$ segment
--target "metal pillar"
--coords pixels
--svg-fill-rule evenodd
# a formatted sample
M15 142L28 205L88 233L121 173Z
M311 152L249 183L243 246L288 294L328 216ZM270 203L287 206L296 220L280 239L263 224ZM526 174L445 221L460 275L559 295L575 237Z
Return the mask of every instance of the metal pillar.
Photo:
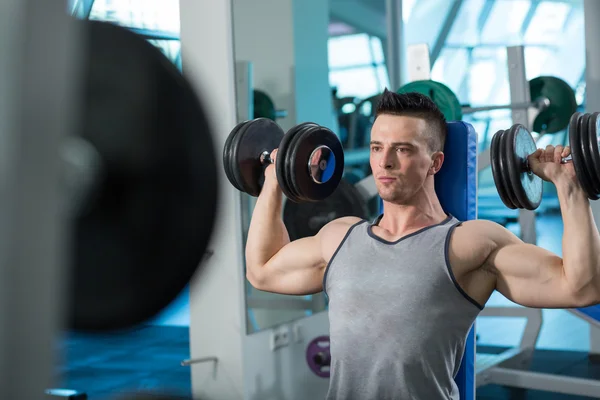
M530 94L528 81L526 77L524 53L524 46L507 47L507 54L508 70L511 101L513 104L530 102L531 97ZM521 233L521 239L527 243L535 244L537 240L536 235L536 224L534 211L526 210L519 210L519 221ZM527 109L512 109L512 116L513 124L521 124L531 130Z
M64 207L65 194L61 187L62 163L59 157L59 147L63 137L73 131L73 117L79 114L73 94L79 75L75 69L77 32L67 13L67 1L29 0L3 0L0 4L0 153L0 286L0 399L43 399L45 389L52 387L56 357L58 334L62 327L67 258L66 238L67 218Z
M404 34L403 29L404 25L402 13L402 0L386 0L387 46L387 63L390 85L390 90L395 91L401 87L404 82L404 78L402 69L404 62Z

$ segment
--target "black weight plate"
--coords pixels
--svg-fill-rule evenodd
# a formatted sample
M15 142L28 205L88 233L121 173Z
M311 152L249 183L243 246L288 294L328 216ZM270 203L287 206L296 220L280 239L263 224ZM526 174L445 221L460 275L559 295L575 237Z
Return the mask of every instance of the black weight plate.
M569 123L569 140L574 169L578 180L582 188L591 199L590 192L593 196L593 191L590 186L585 170L586 167L582 152L582 148L580 144L581 136L581 125L583 113L577 112L573 114Z
M288 155L286 162L286 177L291 189L295 196L295 201L300 202L307 201L302 192L302 188L297 186L297 183L295 179L295 172L297 167L295 159L293 155L297 148L297 146L309 132L312 132L320 129L319 125L312 123L308 123L296 136L290 144Z
M293 171L291 175L293 185L299 192L302 201L320 201L326 198L333 193L337 187L343 175L344 163L344 156L343 149L338 137L330 130L324 127L320 126L309 130L302 134L291 150L290 159L293 166ZM322 171L322 181L317 182L309 171L309 161L320 148L322 158L317 163L311 172L320 175Z
M589 198L595 200L597 199L589 174L587 170L588 166L586 162L586 159L583 151L584 149L582 142L588 140L583 136L586 132L583 124L586 119L587 114L582 114L578 120L577 127L577 131L575 137L575 143L578 148L579 164L581 168L581 175L577 174L577 177L581 184L588 197Z
M349 182L343 178L334 192L328 197L322 201L314 202L306 202L298 203L287 200L284 207L283 216L284 221L291 241L316 235L320 230L324 226L332 220L348 216L354 216L364 219L368 218L368 208L357 189Z
M311 123L302 123L291 128L284 136L279 146L276 161L276 173L279 184L285 196L292 201L298 201L297 196L293 190L287 169L286 163L288 159L292 142L303 130L309 126L315 125Z
M490 146L490 160L493 179L501 201L510 209L517 209L510 199L503 176L503 171L500 165L500 137L504 134L505 130L499 130L493 137Z
M301 201L299 197L299 193L293 185L291 178L291 172L293 168L291 162L290 155L295 143L302 134L308 129L309 129L315 125L311 123L303 123L298 126L298 129L294 131L294 135L289 142L285 153L285 157L280 160L283 162L283 172L284 170L283 178L290 193L289 199L296 202Z
M587 181L589 184L590 194L595 197L600 192L593 169L593 164L592 157L589 146L590 141L589 136L590 132L588 128L591 115L587 113L582 116L580 123L581 123L579 137L579 144L581 148L581 153L583 157L585 167L584 170Z
M519 203L514 190L514 185L511 179L509 160L511 158L512 148L509 137L509 130L505 130L500 137L499 148L499 160L501 175L509 198L512 205L517 209L524 207Z
M264 152L271 153L280 143L284 135L283 130L272 120L265 118L260 118L248 122L239 131L233 145L234 173L241 187L243 192L255 197L259 195L264 181L264 173L265 167L260 160L260 155Z
M243 178L242 177L237 157L238 151L240 147L240 140L245 130L249 124L253 120L250 120L243 123L237 131L231 142L231 150L230 169L237 185L235 185L240 191L244 192Z
M591 114L588 125L588 144L592 162L590 165L590 172L594 177L595 182L597 187L600 187L600 155L598 142L599 140L598 133L600 130L600 112L595 112Z
M291 190L295 197L294 201L298 202L307 201L302 194L302 188L297 186L294 178L297 160L294 158L293 154L296 149L298 144L307 133L318 130L320 129L319 125L312 123L308 123L300 130L294 139L290 143L288 154L285 163L286 178Z
M304 124L300 124L293 127L286 132L279 145L276 158L276 174L279 185L282 190L283 194L289 199L293 196L290 189L286 179L285 168L285 164L286 154L288 151L289 145L291 141L295 136L302 128Z
M73 236L72 273L69 284L69 327L75 330L98 331L130 328L155 316L175 299L197 271L210 239L216 215L218 187L216 154L204 107L183 75L158 49L130 30L99 21L79 21L83 43L81 50L83 61L78 135L93 145L102 159L103 179L98 185L98 194L89 211L73 220Z
M223 164L226 175L231 184L237 189L241 191L243 190L241 185L236 178L234 171L235 169L235 158L233 152L233 144L237 137L237 134L240 130L248 121L244 121L244 122L237 124L228 136L224 145L223 152Z
M536 143L530 132L522 125L516 124L507 132L509 145L511 151L508 155L510 178L518 201L522 207L528 210L534 210L539 207L542 198L543 190L543 182L541 178L525 168L528 156L536 151Z

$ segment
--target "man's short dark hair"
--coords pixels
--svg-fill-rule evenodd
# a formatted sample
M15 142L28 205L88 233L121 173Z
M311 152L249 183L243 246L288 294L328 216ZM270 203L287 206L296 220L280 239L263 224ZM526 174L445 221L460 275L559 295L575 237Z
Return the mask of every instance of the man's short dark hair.
M443 151L447 132L446 119L435 103L429 97L419 93L413 92L399 94L385 89L381 97L376 110L376 118L380 115L384 114L393 115L402 115L411 116L423 119L427 122L428 128L428 146L431 152L439 151Z

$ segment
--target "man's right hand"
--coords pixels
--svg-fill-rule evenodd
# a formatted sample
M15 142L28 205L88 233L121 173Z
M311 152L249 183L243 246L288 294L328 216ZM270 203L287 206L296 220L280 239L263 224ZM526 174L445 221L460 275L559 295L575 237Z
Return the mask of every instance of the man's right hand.
M265 168L265 181L263 187L271 188L276 189L274 188L279 188L279 183L277 179L276 170L276 166L275 162L276 162L277 153L278 149L274 149L270 154L270 156L272 163Z

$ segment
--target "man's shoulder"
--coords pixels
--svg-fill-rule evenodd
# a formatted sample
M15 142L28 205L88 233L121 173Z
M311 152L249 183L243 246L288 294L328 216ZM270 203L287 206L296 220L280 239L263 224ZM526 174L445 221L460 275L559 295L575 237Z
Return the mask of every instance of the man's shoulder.
M472 270L484 265L488 257L497 246L498 240L508 231L503 226L492 221L486 220L468 220L458 224L455 229L450 242L450 251L454 259L461 264L466 264L468 270Z
M325 237L329 240L331 240L332 236L341 240L348 232L352 228L357 225L368 221L358 217L349 216L347 217L342 217L331 221L322 228L320 235Z
M473 219L475 220L458 221L457 232L461 232L462 235L473 236L492 237L496 235L501 231L505 231L507 229L499 224L495 222L490 220L478 219Z

